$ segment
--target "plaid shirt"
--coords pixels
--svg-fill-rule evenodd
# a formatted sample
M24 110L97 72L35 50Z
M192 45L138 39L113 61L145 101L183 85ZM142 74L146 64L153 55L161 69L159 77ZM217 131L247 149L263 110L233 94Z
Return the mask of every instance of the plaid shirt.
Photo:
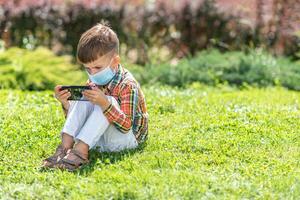
M119 109L111 104L107 109L103 111L109 122L114 124L116 128L122 132L122 133L126 133L132 128L134 134L139 144L147 139L148 131L148 116L145 99L144 95L138 83L134 78L131 73L120 65L118 65L118 69L113 79L106 85L102 87L105 95L113 96L118 102L121 108ZM90 82L90 80L87 81Z

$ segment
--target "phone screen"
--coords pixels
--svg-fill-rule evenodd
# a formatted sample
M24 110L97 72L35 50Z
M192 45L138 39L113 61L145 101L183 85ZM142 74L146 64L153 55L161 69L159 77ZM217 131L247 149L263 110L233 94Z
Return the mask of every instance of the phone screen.
M89 101L86 99L85 98L82 93L83 91L89 89L93 89L89 86L63 86L59 89L61 90L59 91L67 89L71 94L71 95L68 99L68 100L79 101Z

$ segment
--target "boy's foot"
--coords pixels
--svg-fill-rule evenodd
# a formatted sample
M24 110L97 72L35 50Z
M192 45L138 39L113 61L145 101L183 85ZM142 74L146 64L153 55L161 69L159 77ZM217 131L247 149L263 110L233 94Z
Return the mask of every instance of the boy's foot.
M56 149L56 150L55 154L47 158L43 161L42 167L45 168L52 168L56 165L58 161L62 159L62 158L66 156L68 149L64 148L62 144L60 144Z
M69 149L66 156L60 160L58 162L55 166L57 168L70 171L71 172L72 172L78 169L84 165L89 163L88 156L89 155L85 155L74 149Z

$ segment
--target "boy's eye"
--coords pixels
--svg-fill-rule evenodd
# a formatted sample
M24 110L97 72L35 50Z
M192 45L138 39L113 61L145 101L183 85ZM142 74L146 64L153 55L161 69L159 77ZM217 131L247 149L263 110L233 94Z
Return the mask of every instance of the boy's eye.
M104 68L102 66L98 66L94 68L98 70Z
M89 72L93 71L91 70L93 69L98 71L102 69L102 67L98 67L88 68L86 67L85 69Z

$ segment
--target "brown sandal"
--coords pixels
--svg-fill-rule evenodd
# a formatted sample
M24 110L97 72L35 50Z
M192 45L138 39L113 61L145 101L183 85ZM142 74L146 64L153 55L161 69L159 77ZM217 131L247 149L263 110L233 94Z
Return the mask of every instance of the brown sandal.
M60 169L67 170L71 172L72 172L78 169L84 165L89 163L89 161L88 159L84 157L85 156L76 150L74 149L69 149L67 153L67 155L72 154L77 157L74 158L76 159L69 160L71 159L65 158L65 157L60 160L59 161L55 166L56 167Z
M68 149L64 148L62 144L60 144L56 149L56 150L55 154L47 158L43 161L42 167L45 168L53 168L55 164L64 157L66 156L67 152Z

